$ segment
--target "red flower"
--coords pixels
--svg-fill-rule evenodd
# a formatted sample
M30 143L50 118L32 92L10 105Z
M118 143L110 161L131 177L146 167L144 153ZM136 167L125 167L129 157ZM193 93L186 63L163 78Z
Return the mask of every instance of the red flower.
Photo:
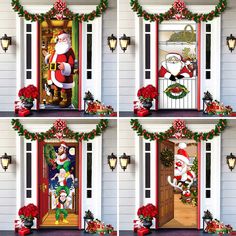
M38 90L34 85L30 85L21 89L20 90L18 94L18 96L19 96L21 100L33 100L37 98L39 93L38 94Z
M137 214L141 220L142 220L146 219L151 220L156 217L157 217L158 213L157 207L152 204L148 204L145 206L143 206L139 208Z
M29 204L29 205L23 207L19 209L18 216L19 214L20 218L25 219L29 218L32 219L36 218L38 216L39 212L38 207L33 204Z
M152 100L157 98L158 95L157 90L154 86L150 85L148 85L148 86L140 88L137 94L137 95L141 101L152 101Z

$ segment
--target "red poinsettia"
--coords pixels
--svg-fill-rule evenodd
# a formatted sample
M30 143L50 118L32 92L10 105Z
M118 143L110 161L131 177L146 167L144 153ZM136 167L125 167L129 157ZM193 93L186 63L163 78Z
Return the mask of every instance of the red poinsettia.
M28 204L27 206L23 206L23 207L19 209L18 214L22 220L32 220L38 216L39 212L38 207L33 204Z
M151 220L156 217L157 217L158 213L157 207L152 204L148 204L145 206L143 206L139 208L137 214L141 221L146 220Z
M147 101L145 102L150 102L154 100L152 99L156 99L158 95L157 90L153 85L148 85L148 86L140 88L138 91L137 96L138 96L140 101L142 102Z
M26 87L25 87L21 89L20 89L18 94L19 98L23 101L31 102L38 97L39 93L38 94L38 90L34 85L30 85Z

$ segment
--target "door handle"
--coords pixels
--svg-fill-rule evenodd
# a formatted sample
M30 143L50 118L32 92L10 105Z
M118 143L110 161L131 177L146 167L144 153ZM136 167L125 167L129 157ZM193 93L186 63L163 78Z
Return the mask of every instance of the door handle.
M45 193L47 189L47 185L44 183L40 185L40 190L44 193Z

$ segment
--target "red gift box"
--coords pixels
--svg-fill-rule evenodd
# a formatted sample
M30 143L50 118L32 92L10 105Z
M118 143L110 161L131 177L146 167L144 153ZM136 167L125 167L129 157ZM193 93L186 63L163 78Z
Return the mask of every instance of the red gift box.
M140 101L135 101L133 102L134 108L134 114L137 114L137 111L141 108Z
M15 232L18 232L22 227L22 222L19 220L15 220L14 223Z
M22 105L20 101L15 101L14 104L15 114L18 114L19 110L22 109Z
M145 109L146 108L142 108L137 111L137 116L142 117L148 116L149 114L149 110Z
M138 229L137 232L138 236L142 236L146 235L150 233L150 230L146 228L140 228L142 229Z
M141 221L139 220L133 220L133 225L134 223L133 227L133 231L136 232L138 232L136 231L142 227Z
M18 112L18 116L23 117L28 116L30 114L30 110L23 108L24 109L20 109Z
M18 234L21 235L27 235L31 233L30 229L26 228L21 228L23 229L19 229Z

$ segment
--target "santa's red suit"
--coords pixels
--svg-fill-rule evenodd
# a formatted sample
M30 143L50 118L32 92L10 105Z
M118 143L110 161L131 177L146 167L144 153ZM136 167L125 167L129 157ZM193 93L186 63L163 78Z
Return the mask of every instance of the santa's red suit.
M175 81L178 79L186 78L190 78L193 77L193 72L187 68L188 63L185 64L182 60L182 58L179 54L171 53L166 56L166 60L163 62L162 63L161 69L159 71L159 77L163 77L170 80ZM173 62L169 62L169 60L172 58L173 58L177 61Z

